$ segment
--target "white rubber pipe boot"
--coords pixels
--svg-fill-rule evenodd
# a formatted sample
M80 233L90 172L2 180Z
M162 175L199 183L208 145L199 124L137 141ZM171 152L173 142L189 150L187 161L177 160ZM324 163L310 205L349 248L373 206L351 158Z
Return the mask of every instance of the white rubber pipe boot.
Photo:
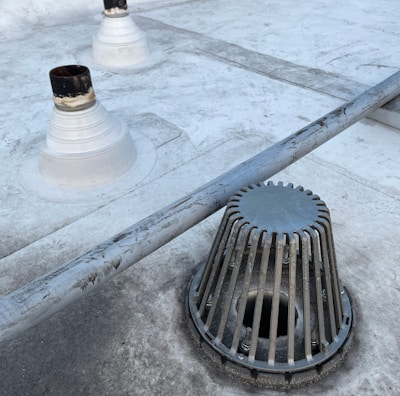
M50 76L55 106L44 146L41 151L39 162L40 173L47 181L60 186L72 188L87 188L107 183L117 178L130 169L136 159L136 152L130 135L125 124L119 120L111 116L96 99L91 80L89 69L85 66L73 65L56 67L50 71Z
M98 31L94 36L92 42L92 58L97 64L110 67L126 67L135 65L146 60L149 55L149 51L145 35L136 25L129 15L127 8L126 0L104 0L104 17Z

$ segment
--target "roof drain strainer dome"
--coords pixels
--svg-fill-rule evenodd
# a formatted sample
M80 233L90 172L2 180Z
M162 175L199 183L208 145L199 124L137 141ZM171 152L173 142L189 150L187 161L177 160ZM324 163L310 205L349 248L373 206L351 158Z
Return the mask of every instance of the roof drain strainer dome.
M194 276L190 283L188 301L190 327L200 345L219 366L240 379L257 385L286 388L305 384L316 380L328 373L340 363L349 348L353 323L353 316L349 295L341 284L337 270L329 210L320 198L303 188L270 183L250 186L241 190L230 199L207 262Z
M39 168L41 175L48 181L59 186L74 188L83 188L92 187L113 181L131 168L136 158L136 153L133 142L126 125L120 120L109 114L96 98L93 88L89 68L79 65L68 65L54 68L49 72L53 93L54 107L49 129L46 136L46 142L40 153Z
M92 56L94 61L100 65L111 67L126 67L135 65L146 60L149 56L149 50L145 34L139 28L135 23L129 14L126 0L104 0L104 17L97 33L93 36L92 45Z

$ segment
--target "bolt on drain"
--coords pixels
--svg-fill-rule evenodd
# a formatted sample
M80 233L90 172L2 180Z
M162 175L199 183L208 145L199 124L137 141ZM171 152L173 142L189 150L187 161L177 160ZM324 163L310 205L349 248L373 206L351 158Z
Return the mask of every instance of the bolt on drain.
M206 264L195 274L189 285L188 312L190 327L200 345L219 366L242 380L258 385L287 388L302 385L317 380L339 365L350 346L354 321L349 295L340 282L336 261L331 223L329 211L324 202L310 191L298 186L268 183L244 187L230 199Z

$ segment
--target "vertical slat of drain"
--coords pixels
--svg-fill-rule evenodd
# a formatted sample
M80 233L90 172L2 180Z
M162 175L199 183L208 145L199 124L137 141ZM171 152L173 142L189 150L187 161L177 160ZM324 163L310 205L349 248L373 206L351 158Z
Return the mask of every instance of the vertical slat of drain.
M328 208L320 209L323 213L318 216L324 220L319 223L324 227L326 235L328 254L330 266L330 270L331 280L333 283L332 287L333 291L334 303L336 319L336 327L338 331L341 326L342 322L343 310L342 301L340 293L339 275L337 270L336 257L332 232L331 227L331 222L329 210Z
M242 293L239 299L237 321L233 337L230 353L235 354L239 345L240 333L242 326L245 311L247 303L248 294L252 275L253 268L259 242L260 232L255 228L252 229L253 234L251 236L251 246L248 257Z
M290 234L289 237L289 288L288 311L288 323L287 327L288 351L288 355L287 357L289 366L294 364L294 356L295 334L295 317L296 311L295 307L296 289L296 274L297 258L296 239L294 234Z
M307 234L303 231L299 236L301 240L300 249L302 264L303 286L303 316L304 338L304 344L305 356L308 362L312 360L311 337L311 316L310 293L310 285L309 262L309 255L308 248L309 238L309 234Z
M270 323L269 343L268 362L268 366L274 366L275 364L276 343L277 339L277 332L279 316L280 293L281 277L282 273L283 257L283 253L284 249L285 239L284 235L281 234L276 236L276 255L275 262L274 283L274 287L272 301Z
M231 260L232 255L234 251L235 242L228 247L228 251L226 253L218 279L217 284L214 290L214 294L211 298L211 306L207 317L206 326L207 330L209 328L214 317L218 303L222 288L226 272L228 267ZM233 226L232 235L235 241L238 239L242 228L244 224L243 220L236 222Z
M201 295L204 291L205 286L209 277L211 269L216 258L218 256L217 251L221 246L223 238L225 237L225 240L228 236L230 234L226 235L227 231L227 227L224 228L220 227L215 238L206 262L204 271L202 275L200 283L197 290L197 296ZM222 220L222 223L227 223L232 213L231 209L227 208L227 209L224 213Z
M237 280L242 261L244 251L248 244L248 240L251 229L245 224L240 231L240 238L238 238L239 242L235 265L232 271L231 277L229 283L228 290L227 290L220 321L217 333L217 337L215 339L216 344L222 340L231 306Z
M340 293L341 287L340 285L335 253L333 236L331 228L330 218L328 218L328 223L326 229L328 241L330 262L332 263L331 268L331 274L333 281L334 292L336 312L336 325L338 329L340 328L342 323L343 317L343 302Z
M328 254L327 243L327 238L325 229L319 220L317 227L319 231L320 235L321 243L322 259L324 263L324 269L325 285L326 295L328 310L330 324L331 334L331 341L333 341L337 334L336 320L334 304L333 296L332 292L331 273L331 265L330 258Z
M264 298L264 294L270 254L271 246L271 238L266 231L264 232L265 238L264 245L262 250L260 266L259 282L255 304L253 320L252 329L251 345L248 358L249 362L254 362L257 348L258 340L258 336L260 328L261 322L263 304ZM263 238L263 235L260 237Z
M237 219L237 214L232 214L228 209L225 213L223 220L226 225L224 228L220 227L218 232L217 237L212 247L212 250L207 260L200 284L197 291L196 296L200 297L204 292L207 283L210 279L210 273L214 266L215 261L219 263L224 252L226 242L229 236L231 231L232 225ZM203 314L205 306L205 302L203 307L202 304L199 309L201 315ZM205 300L207 302L208 295Z
M316 291L318 324L320 349L321 351L326 352L326 347L328 343L326 339L325 328L323 301L322 287L320 265L319 242L318 233L313 227L310 231L311 239L313 262L313 266L315 274L315 281Z
M220 267L222 257L225 252L225 257L232 253L233 247L233 243L230 250L225 251L225 245L221 243L217 252L217 255L213 261L210 257L210 265L212 269L206 284L205 290L203 294L202 299L199 310L200 315L202 316L206 307L209 297L210 293L217 271ZM226 242L225 235L227 238L232 237L237 238L237 234L239 230L237 227L237 223L235 223L236 217L234 216L230 218L224 234L223 240Z

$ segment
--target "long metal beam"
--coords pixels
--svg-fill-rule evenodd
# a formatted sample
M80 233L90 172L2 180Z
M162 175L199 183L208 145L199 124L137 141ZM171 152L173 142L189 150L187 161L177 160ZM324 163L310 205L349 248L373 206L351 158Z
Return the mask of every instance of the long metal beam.
M211 181L188 195L133 225L110 239L97 246L82 256L60 266L28 284L0 299L0 342L14 338L29 328L41 322L88 292L98 287L207 217L225 205L231 195L244 186L265 180L302 157L400 94L400 71L358 96L354 100L343 105Z

